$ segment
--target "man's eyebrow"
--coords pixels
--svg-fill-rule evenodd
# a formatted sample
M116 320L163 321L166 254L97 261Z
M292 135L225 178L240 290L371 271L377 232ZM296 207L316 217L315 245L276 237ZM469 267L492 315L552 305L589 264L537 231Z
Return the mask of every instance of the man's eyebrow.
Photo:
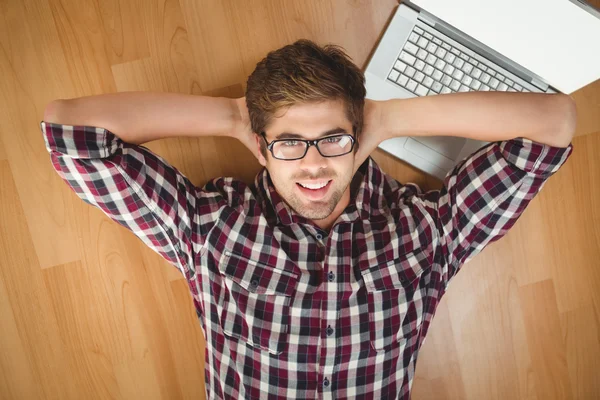
M282 139L305 139L302 135L295 133L284 132L276 136L275 140ZM337 128L332 129L325 132L320 135L319 138L335 134L343 133L347 133L347 131L341 127L337 127Z

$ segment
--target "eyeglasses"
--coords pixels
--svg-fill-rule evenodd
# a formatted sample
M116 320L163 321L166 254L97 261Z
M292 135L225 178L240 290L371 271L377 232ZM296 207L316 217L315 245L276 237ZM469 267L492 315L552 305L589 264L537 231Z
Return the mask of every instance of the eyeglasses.
M348 134L344 134L326 137L315 140L293 139L285 139L275 140L269 143L266 138L265 132L260 132L267 144L267 147L271 152L275 159L286 160L295 160L304 158L310 146L314 145L323 157L336 157L350 153L353 149L355 142L355 138Z

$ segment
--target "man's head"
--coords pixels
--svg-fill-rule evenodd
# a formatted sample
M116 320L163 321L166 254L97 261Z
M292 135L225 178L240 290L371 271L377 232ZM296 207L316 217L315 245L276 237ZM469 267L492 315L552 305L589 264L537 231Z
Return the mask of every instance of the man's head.
M329 45L322 47L308 40L300 40L292 44L271 52L259 62L247 81L246 100L252 130L256 135L256 141L260 151L259 162L267 168L277 191L288 204L298 213L309 219L317 220L327 218L334 211L341 213L336 207L341 200L347 203L349 199L349 188L354 168L354 154L358 148L358 140L362 131L365 94L364 75L339 46ZM336 157L323 157L315 146L310 146L304 158L290 161L275 158L267 148L267 143L280 139L283 133L295 133L301 139L314 140L337 128L344 131L325 135L329 137L344 132L354 137L354 147L350 153ZM306 183L331 180L322 196L298 186L298 182ZM285 144L298 144L292 141Z

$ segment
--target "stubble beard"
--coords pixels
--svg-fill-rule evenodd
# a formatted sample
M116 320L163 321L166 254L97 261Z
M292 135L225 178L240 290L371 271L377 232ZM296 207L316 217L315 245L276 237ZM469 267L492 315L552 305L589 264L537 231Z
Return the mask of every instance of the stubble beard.
M307 207L305 200L303 201L298 194L294 193L290 196L289 204L294 210L297 213L303 217L312 220L319 220L324 219L331 215L345 192L336 187L326 202L320 201L312 201L310 205Z

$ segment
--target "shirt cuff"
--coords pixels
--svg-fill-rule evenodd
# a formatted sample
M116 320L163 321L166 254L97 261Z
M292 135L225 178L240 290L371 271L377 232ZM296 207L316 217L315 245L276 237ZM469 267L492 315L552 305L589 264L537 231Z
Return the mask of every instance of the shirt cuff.
M76 126L52 123L41 121L40 126L48 153L56 152L72 158L87 159L99 159L106 158L114 154L119 147L121 140L115 135L106 129L97 127L87 126Z
M526 172L538 175L550 175L556 172L564 164L571 154L573 150L572 142L565 148L552 146L530 140L526 138L521 137L506 141L500 142L500 150L503 156L509 163Z

